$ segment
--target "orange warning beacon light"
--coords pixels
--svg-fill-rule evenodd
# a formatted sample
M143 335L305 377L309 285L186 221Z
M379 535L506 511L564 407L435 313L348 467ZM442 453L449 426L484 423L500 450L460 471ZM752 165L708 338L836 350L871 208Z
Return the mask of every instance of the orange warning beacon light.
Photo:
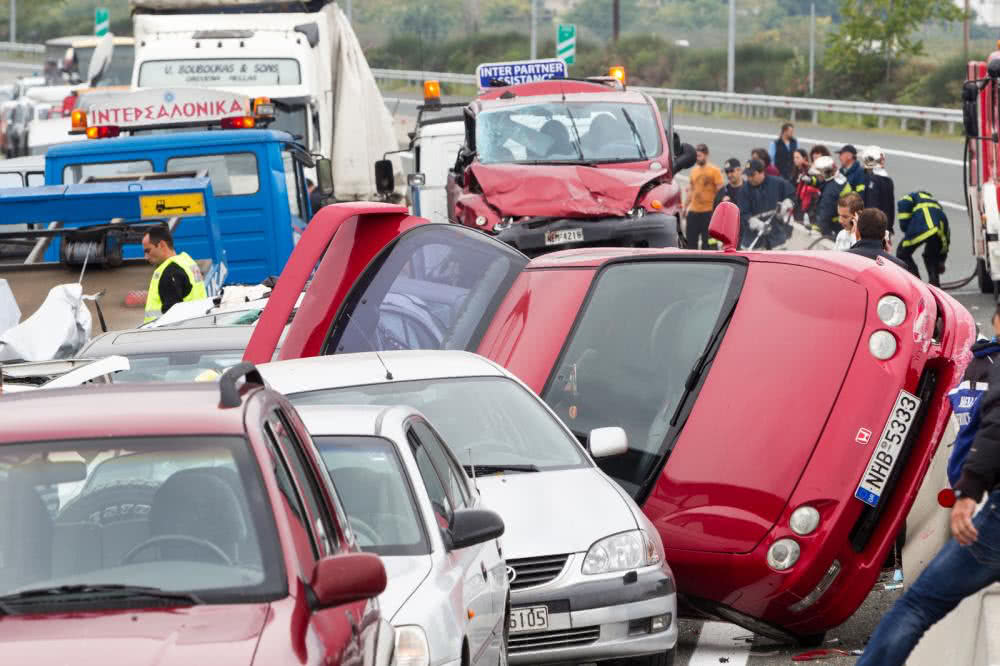
M610 67L609 72L610 76L620 83L624 86L626 82L626 75L624 66L617 65Z
M436 80L428 80L423 83L424 95L424 104L439 104L440 102L441 92L440 83Z

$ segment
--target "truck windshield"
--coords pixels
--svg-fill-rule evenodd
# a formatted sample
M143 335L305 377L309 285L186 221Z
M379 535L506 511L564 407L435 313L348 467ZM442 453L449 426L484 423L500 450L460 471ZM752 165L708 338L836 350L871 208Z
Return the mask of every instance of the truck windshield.
M225 196L246 195L256 193L259 188L258 167L256 154L249 153L232 153L175 157L167 160L166 172L186 172L207 169L214 196Z
M629 453L599 462L600 466L634 496L639 494L647 478L656 471L681 421L673 434L671 422L683 397L688 408L694 396L685 396L690 375L717 330L724 325L742 285L743 267L734 261L671 260L613 264L599 274L556 368L541 396L558 413L581 440L593 427L622 426L628 434Z
M652 107L646 104L602 102L553 102L504 108L480 112L476 120L476 146L480 163L545 162L584 161L597 162L634 161L657 156L661 151L659 126Z
M153 173L153 163L148 160L99 162L69 165L63 169L63 184L73 184L82 182L86 177L108 177L128 174Z

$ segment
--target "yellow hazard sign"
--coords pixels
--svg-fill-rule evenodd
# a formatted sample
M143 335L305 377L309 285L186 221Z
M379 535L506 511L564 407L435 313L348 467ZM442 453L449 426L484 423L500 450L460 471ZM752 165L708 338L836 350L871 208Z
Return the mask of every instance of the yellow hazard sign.
M199 216L205 214L205 204L203 194L199 192L189 193L150 195L140 197L140 209L142 218L166 218L178 216Z

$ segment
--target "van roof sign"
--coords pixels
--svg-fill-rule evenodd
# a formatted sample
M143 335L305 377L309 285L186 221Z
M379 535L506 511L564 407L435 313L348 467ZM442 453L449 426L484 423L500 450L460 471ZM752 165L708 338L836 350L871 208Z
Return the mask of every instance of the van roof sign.
M142 129L189 125L207 125L219 123L224 118L251 115L251 102L248 96L220 91L201 89L149 89L115 96L87 108L87 125L92 126L116 126L123 129Z
M561 58L544 59L480 64L476 71L481 91L490 88L493 81L502 81L510 85L533 82L550 79L567 78L567 65Z

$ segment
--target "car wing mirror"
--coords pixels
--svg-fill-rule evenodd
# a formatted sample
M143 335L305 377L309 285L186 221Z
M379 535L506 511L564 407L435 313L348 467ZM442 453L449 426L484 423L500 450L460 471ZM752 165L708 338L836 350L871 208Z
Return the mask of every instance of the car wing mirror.
M672 172L676 173L692 166L696 163L696 151L690 144L684 143L680 146L681 149L674 158L672 164Z
M483 543L500 537L504 532L505 528L502 518L495 512L484 509L462 509L454 512L448 531L451 549L459 549Z
M604 458L623 454L628 451L628 442L627 435L624 429L620 427L604 427L591 430L588 437L588 448L593 458Z
M734 251L738 248L740 233L740 210L734 203L726 201L719 204L713 214L709 226L709 235L722 243L724 251Z
M332 161L328 158L320 158L316 160L316 171L319 189L324 198L334 195L334 182L332 170Z
M375 179L376 189L378 193L384 195L391 194L395 189L393 166L391 160L383 159L375 162L374 166L375 170Z
M328 607L342 605L376 597L385 590L387 583L387 576L382 562L378 556L370 553L354 552L320 558L315 565L310 585L319 607Z
M963 104L963 121L965 133L967 137L974 138L979 136L978 121L978 107L979 87L975 81L967 81L963 86L962 92Z

